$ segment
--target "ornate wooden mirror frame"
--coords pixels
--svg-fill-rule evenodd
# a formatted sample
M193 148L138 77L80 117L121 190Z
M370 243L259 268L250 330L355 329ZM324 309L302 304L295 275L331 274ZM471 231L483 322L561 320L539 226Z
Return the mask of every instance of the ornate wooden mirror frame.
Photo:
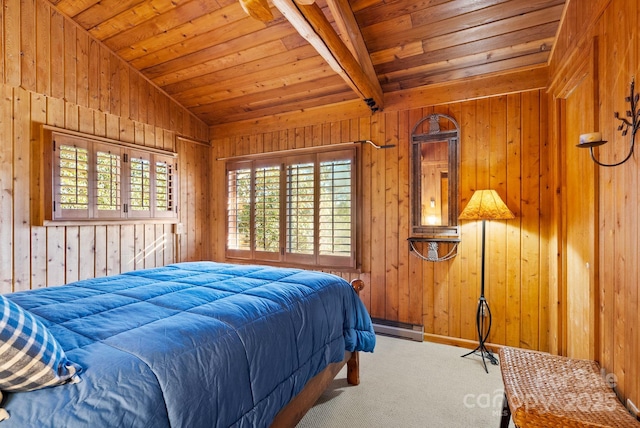
M450 116L436 113L424 117L417 122L411 133L411 184L412 224L411 235L418 237L459 238L458 215L459 185L460 131L458 123Z

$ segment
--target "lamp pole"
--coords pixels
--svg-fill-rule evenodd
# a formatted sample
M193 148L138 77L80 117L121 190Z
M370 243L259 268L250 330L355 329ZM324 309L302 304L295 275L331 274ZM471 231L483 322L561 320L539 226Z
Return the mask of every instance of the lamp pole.
M481 287L476 316L476 324L479 344L475 349L461 356L464 357L479 352L482 358L485 371L488 373L488 369L486 364L485 357L494 365L498 365L498 361L491 351L486 348L485 343L489 335L491 329L492 319L490 308L484 294L485 286L485 240L486 220L482 219L482 224L481 265ZM485 333L485 318L487 318L488 324Z

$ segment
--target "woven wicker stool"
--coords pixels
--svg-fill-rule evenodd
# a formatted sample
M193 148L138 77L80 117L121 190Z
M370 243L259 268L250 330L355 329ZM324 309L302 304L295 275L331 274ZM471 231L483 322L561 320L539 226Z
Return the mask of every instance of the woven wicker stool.
M574 359L537 352L506 347L499 350L500 364L505 390L501 428L508 427L510 417L513 417L514 424L518 427L616 427L622 428L640 427L640 423L625 408L601 375L599 365L594 361Z

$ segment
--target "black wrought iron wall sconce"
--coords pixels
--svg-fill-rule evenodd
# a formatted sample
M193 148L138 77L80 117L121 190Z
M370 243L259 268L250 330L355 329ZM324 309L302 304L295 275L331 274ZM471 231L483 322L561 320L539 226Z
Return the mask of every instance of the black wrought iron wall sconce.
M626 157L617 163L609 164L601 162L596 158L593 151L593 147L599 146L608 142L602 139L601 133L597 132L585 134L581 134L579 143L576 147L583 148L589 148L592 159L598 165L606 167L612 167L620 165L626 162L633 155L635 142L635 137L636 133L640 127L640 111L638 111L638 103L640 100L640 94L635 94L634 82L633 78L630 85L630 95L624 99L630 104L630 109L626 111L626 117L620 117L619 113L615 112L614 117L621 122L617 129L624 138L631 130L631 138L629 151Z

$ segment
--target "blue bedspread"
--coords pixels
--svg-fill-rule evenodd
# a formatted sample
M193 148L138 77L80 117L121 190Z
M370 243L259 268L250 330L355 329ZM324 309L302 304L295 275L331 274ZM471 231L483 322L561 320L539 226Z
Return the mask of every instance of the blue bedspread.
M347 281L335 276L311 271L207 262L193 262L81 281L63 286L10 294L5 296L39 317L62 345L69 359L82 365L81 382L31 392L8 394L4 406L11 415L0 427L170 427L268 427L274 417L304 386L306 382L330 363L343 360L345 350L373 351L375 338L368 312Z

